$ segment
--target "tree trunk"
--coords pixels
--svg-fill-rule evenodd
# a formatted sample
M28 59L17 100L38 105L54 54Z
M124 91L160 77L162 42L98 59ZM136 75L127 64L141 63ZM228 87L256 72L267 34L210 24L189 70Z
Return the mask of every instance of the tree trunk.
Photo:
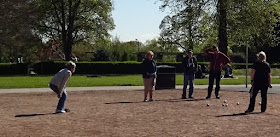
M66 45L64 45L64 49L65 59L66 61L70 61L71 59L72 48L72 44L69 42L68 41Z
M220 51L226 54L227 54L228 48L227 50L228 45L227 28L227 0L218 0L217 8L218 10L218 20L219 24L218 37L218 44Z
M189 49L193 49L194 47L193 37L192 28L192 23L189 23L188 29L189 31L188 35L188 39Z

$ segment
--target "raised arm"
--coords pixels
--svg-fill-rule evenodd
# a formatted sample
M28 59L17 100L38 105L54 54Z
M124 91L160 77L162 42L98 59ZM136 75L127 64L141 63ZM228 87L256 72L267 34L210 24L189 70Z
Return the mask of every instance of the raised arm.
M230 58L226 55L223 56L225 57L224 64L230 63L228 62L231 62Z

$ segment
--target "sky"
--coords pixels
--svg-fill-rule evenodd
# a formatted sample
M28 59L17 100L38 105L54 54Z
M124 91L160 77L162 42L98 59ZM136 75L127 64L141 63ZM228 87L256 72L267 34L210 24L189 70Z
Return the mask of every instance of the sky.
M114 11L113 9L112 14L114 21L115 25L116 25L114 30L109 33L114 37L118 36L119 40L124 42L137 40L144 43L147 40L151 40L158 37L160 33L160 31L159 26L162 20L167 14L167 12L162 12L159 8L161 2L155 2L159 0L113 0Z

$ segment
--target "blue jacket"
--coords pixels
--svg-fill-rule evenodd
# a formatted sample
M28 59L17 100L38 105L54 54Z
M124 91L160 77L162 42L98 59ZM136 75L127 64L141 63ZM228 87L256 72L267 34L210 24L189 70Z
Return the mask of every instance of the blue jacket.
M145 78L152 78L150 77L156 78L157 65L156 64L154 61L155 60L150 60L146 59L142 62L141 66L142 66L143 73L142 77Z

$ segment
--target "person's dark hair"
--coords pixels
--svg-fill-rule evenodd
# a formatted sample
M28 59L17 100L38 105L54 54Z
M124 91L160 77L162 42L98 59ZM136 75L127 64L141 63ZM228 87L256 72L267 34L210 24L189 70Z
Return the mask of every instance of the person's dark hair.
M219 48L217 46L213 46L212 49Z

